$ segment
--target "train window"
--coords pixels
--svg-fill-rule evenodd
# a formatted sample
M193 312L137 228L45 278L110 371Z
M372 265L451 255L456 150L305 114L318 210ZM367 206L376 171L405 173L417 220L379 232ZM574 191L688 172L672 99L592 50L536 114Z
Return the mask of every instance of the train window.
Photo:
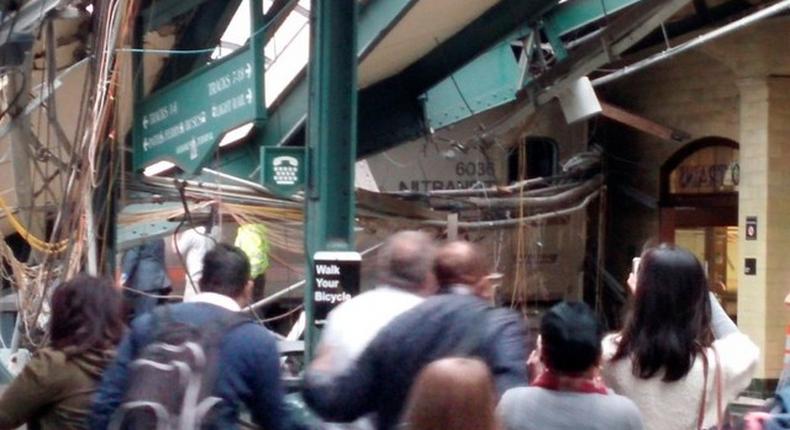
M509 182L514 182L525 179L552 176L556 173L558 162L558 149L556 141L550 138L544 137L527 137L521 144L512 149L508 157L508 176Z

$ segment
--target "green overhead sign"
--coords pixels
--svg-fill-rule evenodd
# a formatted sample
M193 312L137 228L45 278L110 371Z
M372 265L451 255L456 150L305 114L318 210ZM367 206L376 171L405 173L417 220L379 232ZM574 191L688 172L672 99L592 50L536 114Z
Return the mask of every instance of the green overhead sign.
M261 149L261 181L266 188L276 195L284 197L290 197L304 187L306 172L306 147L269 147L263 146Z
M253 51L247 46L228 56L190 74L148 97L136 106L135 112L134 167L136 171L159 161L169 161L174 163L188 174L195 174L210 157L220 139L227 131L264 117L263 100L257 100L263 92L256 91L256 85L262 85L262 76L256 76Z

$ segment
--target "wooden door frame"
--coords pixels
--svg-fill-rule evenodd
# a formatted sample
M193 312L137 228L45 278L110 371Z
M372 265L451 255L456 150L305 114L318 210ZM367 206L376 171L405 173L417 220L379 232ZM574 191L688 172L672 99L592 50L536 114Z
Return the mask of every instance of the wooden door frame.
M661 242L674 243L676 229L710 227L719 227L734 226L738 225L738 211L737 206L722 206L718 207L662 207L660 210L660 226L659 237Z
M726 147L739 149L738 143L728 139L716 137L709 137L697 140L686 145L677 151L661 166L660 175L659 226L659 237L662 242L675 243L675 230L679 228L689 228L727 226L738 225L738 192L690 194L670 194L670 175L687 157L706 147Z

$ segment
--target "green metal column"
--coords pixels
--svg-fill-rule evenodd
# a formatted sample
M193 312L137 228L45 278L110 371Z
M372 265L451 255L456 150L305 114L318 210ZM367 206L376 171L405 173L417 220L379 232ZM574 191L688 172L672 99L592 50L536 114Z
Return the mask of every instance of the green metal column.
M256 104L255 109L256 126L263 126L263 121L266 117L266 109L264 85L265 80L264 77L265 65L264 48L267 41L264 28L267 24L263 11L263 0L250 0L250 19L251 27L250 48L253 53L253 59L254 63L253 68L256 74L254 81L254 88Z
M311 0L311 54L308 72L309 86L309 102L307 124L307 142L309 150L306 195L306 227L305 252L307 259L305 297L304 301L306 314L305 353L307 359L312 359L318 335L314 322L313 295L313 254L322 250L342 251L354 249L355 200L354 195L354 166L356 155L357 106L356 47L357 0Z

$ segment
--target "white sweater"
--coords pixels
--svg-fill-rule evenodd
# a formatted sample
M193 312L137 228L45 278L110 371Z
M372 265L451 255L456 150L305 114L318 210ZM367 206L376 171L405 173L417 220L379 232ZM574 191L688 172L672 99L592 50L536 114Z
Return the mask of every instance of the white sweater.
M602 371L603 376L608 386L616 392L629 398L638 406L642 415L646 430L696 430L700 403L702 399L704 377L702 360L697 356L690 371L683 379L669 383L662 381L663 371L649 379L640 379L632 374L632 359L626 358L614 362L610 361L615 352L619 335L615 334L606 337L603 342L604 365ZM747 336L736 331L714 341L714 346L719 353L722 373L722 403L724 407L749 385L758 360L759 349ZM714 352L709 348L706 353L710 367L708 377L704 424L705 428L715 426L717 417L716 394L714 382Z

